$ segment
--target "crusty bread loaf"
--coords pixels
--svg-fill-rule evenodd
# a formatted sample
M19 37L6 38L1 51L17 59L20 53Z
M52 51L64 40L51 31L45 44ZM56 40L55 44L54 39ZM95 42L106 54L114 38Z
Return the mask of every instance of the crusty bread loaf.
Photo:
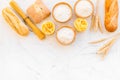
M108 32L113 32L117 30L118 26L118 19L119 9L118 4L118 0L105 0L105 27Z
M15 29L13 30L19 34L19 35L23 36L27 36L29 34L29 30L25 24L18 18L20 17L17 17L17 16L10 8L6 8L2 10L2 14L7 23L13 28L11 29Z
M50 11L49 10L42 1L43 0L36 0L36 2L27 9L27 13L29 16L35 23L39 23L44 19L50 15Z

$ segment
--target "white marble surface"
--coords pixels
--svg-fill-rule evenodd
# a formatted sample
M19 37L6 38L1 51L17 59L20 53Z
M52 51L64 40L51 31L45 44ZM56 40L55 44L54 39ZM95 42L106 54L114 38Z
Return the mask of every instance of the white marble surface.
M98 45L89 45L88 42L94 40L107 36L115 34L106 33L102 34L99 31L98 33L90 32L89 29L86 32L82 33L78 33L76 41L71 45L69 46L62 46L57 43L54 35L52 36L48 36L46 40L41 41L32 33L27 37L21 37L19 36L13 31L9 27L6 23L1 15L1 10L6 7L9 6L9 1L11 0L0 0L0 80L120 80L120 39L116 42L105 59L106 60L101 60L99 56L96 55L96 52L99 47L102 46L103 43L102 43ZM64 1L68 2L73 6L76 0L43 0L46 5L52 10L53 5L58 2L60 1ZM26 10L26 9L30 4L34 2L34 0L16 0L24 11ZM102 19L102 23L103 23L104 17L104 0L100 0L100 14ZM75 16L74 15L73 20L65 24L71 24L72 26L72 23L75 18ZM51 17L46 20L53 20ZM58 24L56 23L58 27L63 24ZM90 23L90 19L88 19L89 24ZM94 2L95 4L95 0L91 0ZM40 24L38 24L38 27L40 27ZM119 23L120 21L120 16L119 18ZM120 0L118 0L119 2L120 4ZM118 29L117 33L120 29Z

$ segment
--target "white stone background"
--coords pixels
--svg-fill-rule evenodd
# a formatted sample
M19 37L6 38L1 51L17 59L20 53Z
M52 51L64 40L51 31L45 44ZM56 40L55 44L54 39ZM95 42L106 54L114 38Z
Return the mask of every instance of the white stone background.
M1 13L2 9L8 6L9 6L9 1L11 0L0 0L0 80L120 80L120 39L117 40L117 41L112 48L109 53L104 60L100 60L102 59L100 57L96 55L96 51L105 43L101 43L97 45L91 45L87 43L90 41L95 40L108 36L112 35L118 32L119 32L120 29L114 33L110 33L104 32L106 33L102 34L98 31L97 33L89 31L89 27L86 32L77 34L77 38L75 42L72 45L68 46L62 46L58 44L55 38L55 35L49 36L44 40L43 41L39 40L32 32L28 37L21 37L18 35L13 31L11 29L5 21L1 15ZM78 0L43 0L43 1L48 7L51 11L55 3L63 1L68 2L73 7L74 3ZM26 12L27 7L32 4L35 0L16 0L16 1L25 12ZM100 5L99 13L101 17L102 21L102 24L104 24L104 1L106 0L100 0L99 6ZM71 24L69 25L73 26L73 22L76 17L73 13L73 19L67 23L63 24L56 23L57 28L62 25ZM50 20L53 21L52 17L50 17L42 22ZM88 22L90 25L90 18L88 18ZM96 0L92 0L95 5ZM40 28L40 24L38 24L39 29ZM119 2L120 4L120 0L118 0ZM120 16L119 19L120 21ZM119 25L120 27L120 22Z

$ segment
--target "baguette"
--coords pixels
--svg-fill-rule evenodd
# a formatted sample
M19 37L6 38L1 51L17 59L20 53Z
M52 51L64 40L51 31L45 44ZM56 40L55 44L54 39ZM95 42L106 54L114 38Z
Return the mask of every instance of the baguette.
M20 35L23 36L27 36L29 34L29 30L25 24L18 18L20 17L17 17L17 16L11 9L7 7L8 8L6 8L2 10L2 14L7 23L12 27L12 29Z
M119 9L118 4L118 0L105 0L105 27L108 32L113 32L117 30L118 26L118 19Z

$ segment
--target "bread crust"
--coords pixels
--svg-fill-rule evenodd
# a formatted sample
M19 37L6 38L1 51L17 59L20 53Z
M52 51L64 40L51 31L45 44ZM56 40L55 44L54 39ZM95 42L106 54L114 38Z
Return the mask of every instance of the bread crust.
M27 13L29 16L33 21L33 22L37 24L38 23L39 23L46 18L51 14L49 10L41 0L36 0L36 2L30 6L27 10Z
M19 18L11 9L7 7L8 8L4 8L2 11L2 14L4 18L6 21L15 32L22 36L27 36L29 33L29 29L27 27Z
M113 32L117 30L118 26L118 17L119 13L118 0L105 0L105 22L104 20L105 27L108 32Z

